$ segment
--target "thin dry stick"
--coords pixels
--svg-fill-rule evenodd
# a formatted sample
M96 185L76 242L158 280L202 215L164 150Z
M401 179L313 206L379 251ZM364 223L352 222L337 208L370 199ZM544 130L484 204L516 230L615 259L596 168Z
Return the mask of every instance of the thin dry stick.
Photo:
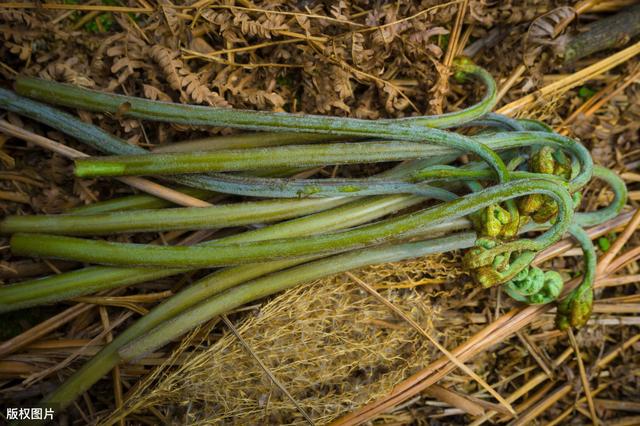
M590 10L599 3L602 3L602 0L583 0L574 7L577 14L582 14L587 11Z
M623 50L579 71L546 86L533 93L508 104L498 110L498 112L507 115L512 115L540 99L550 95L563 93L591 78L601 74L627 61L640 53L640 42L639 42Z
M124 308L145 316L149 311L149 310L139 305L141 303L151 303L159 300L163 300L174 294L170 291L165 291L163 292L139 295L123 296L116 296L112 297L106 296L82 296L71 299L71 301L104 306L115 306Z
M507 399L511 403L516 401L544 382L552 378L543 372L537 374L526 382L524 385L518 387ZM568 348L554 360L552 364L554 368L557 368L565 362L573 352L572 348ZM483 417L477 419L468 426L479 426L492 418L499 413L495 411L487 412Z
M118 180L144 192L170 201L179 205L195 207L206 207L211 206L211 204L148 180L136 177L123 177ZM43 148L54 152L68 158L90 157L86 154L45 137L15 126L4 120L0 120L0 131L12 136L25 140Z
M92 20L100 14L101 13L97 11L93 11L93 12L88 13L85 15L74 24L71 28L72 31L76 31L80 29L87 23ZM68 12L66 12L70 15L74 13L76 13L72 11Z
M38 382L48 376L66 367L85 351L88 347L96 345L103 340L110 331L121 324L133 314L132 312L127 312L114 322L111 322L109 327L90 340L85 346L79 348L62 361L57 364L33 374L26 378L23 383L26 386L30 386Z
M291 401L309 424L314 426L314 422L294 397L290 394L286 388L275 376L270 370L262 361L240 334L239 332L225 314L220 316L225 324L232 332L241 344L270 379Z
M516 68L505 82L500 87L498 91L496 99L497 104L506 94L520 78L526 70L526 65L521 65Z
M463 53L471 37L471 35L475 27L473 24L470 24L460 38L460 42L458 43L458 47L454 56L454 58L463 55Z
M613 261L611 263L606 271L606 275L610 274L612 271L616 271L627 265L632 262L636 261L640 256L640 246L633 248L626 252L621 255Z
M80 315L93 308L93 305L83 304L77 304L49 318L24 332L0 344L0 359L21 349L36 340L48 334L52 331L69 322Z
M122 384L120 380L120 367L116 366L112 371L112 376L114 388L114 396L115 404L117 409L121 409L123 405L123 399ZM105 343L110 343L113 339L113 334L111 330L109 318L107 310L104 306L99 306L99 312L104 331L108 331L105 337ZM125 426L124 418L120 418L119 421L120 426Z
M597 2L590 10L595 13L600 13L615 12L619 10L624 7L632 5L637 3L637 0L596 0Z
M575 354L578 365L580 376L581 381L585 395L589 408L590 415L592 423L596 426L599 424L599 420L595 411L595 407L591 390L589 382L583 362L581 356L580 350L574 334L571 328L569 328L567 333Z
M640 208L635 213L622 234L616 238L616 240L605 254L599 261L597 271L597 275L602 274L620 251L624 245L636 230L640 224Z
M554 382L550 382L545 384L538 389L535 390L532 395L527 395L528 397L521 403L516 407L519 415L523 413L526 415L530 410L534 410L537 404L542 400L548 396L551 391L553 391L555 384ZM505 422L512 418L511 417L503 416L496 421L498 422ZM510 426L512 426L514 422L516 422L520 419L515 419ZM529 424L528 422L524 422L524 424Z
M459 3L464 0L455 0L436 5L423 10L415 14L405 18L402 18L392 22L377 26L369 27L361 30L357 30L354 32L367 32L379 30L385 28L409 21L419 17L423 15L438 9L449 6Z
M319 43L326 43L330 39L322 36L314 36L310 34L299 33L287 30L278 30L275 32L279 35L295 38L307 41L313 41Z
M183 55L183 59L191 59L198 58L230 66L235 66L247 69L250 69L263 67L296 68L303 68L304 65L289 64L281 63L233 63L227 60L219 58L215 56L208 56L205 54L195 51L187 49L183 49L181 50L189 55Z
M433 385L425 392L430 396L452 406L460 409L473 416L478 416L484 414L485 411L483 407L476 403L467 399L467 395L461 395L448 389L438 385Z
M548 376L553 379L554 374L550 367L547 363L539 349L535 343L529 340L525 334L518 332L516 334L519 339L522 343L527 349L529 353L544 372Z
M175 294L171 291L167 290L161 292L129 295L125 296L83 296L74 298L73 300L82 302L103 305L108 305L122 303L154 303L165 299Z
M67 18L71 16L76 12L74 11L67 11L60 14L54 19L49 22L49 24L54 25L58 24L58 23ZM95 4L95 1L92 0L87 2L87 4Z
M464 19L466 12L468 4L468 0L463 0L462 4L459 7L454 26L450 34L449 40L449 44L447 50L443 63L447 68L451 67L454 58L458 50L458 44Z
M202 54L208 57L219 56L227 54L236 53L243 53L252 51L260 49L265 47L269 47L277 45L282 45L286 44L297 43L305 41L304 39L289 39L283 40L269 42L265 42L253 45L235 48L231 48L209 52Z
M153 13L154 9L152 8L139 8L119 6L99 5L87 5L71 4L45 3L41 2L33 3L28 3L10 2L0 4L0 9L38 9L61 10L86 11L114 12L125 13L137 13L148 14Z
M494 397L510 412L515 415L515 411L511 405L496 391L486 382L455 356L444 347L435 339L423 329L420 325L407 315L400 309L381 295L375 289L365 282L348 271L346 275L395 313L422 335L426 338L454 364L475 380Z
M509 426L525 426L530 424L541 414L554 404L561 400L571 392L572 388L571 384L565 384L555 389L549 396L532 407L529 410L516 420L509 424Z
M612 98L620 93L632 84L635 83L640 76L640 66L636 66L636 71L631 74L625 79L621 85L614 90L609 93L601 99L594 103L595 104L585 112L585 116L590 116L612 99Z

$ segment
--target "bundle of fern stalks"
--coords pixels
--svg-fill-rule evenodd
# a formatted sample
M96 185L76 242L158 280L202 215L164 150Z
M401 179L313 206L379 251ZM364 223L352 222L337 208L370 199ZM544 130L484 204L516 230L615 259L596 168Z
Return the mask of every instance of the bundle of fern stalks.
M134 185L143 175L159 178L168 186L164 194L177 194L184 203L199 207L177 207L170 201L147 195L137 195L95 203L61 215L11 216L0 222L0 232L11 235L11 251L17 255L68 260L92 264L81 269L0 287L0 313L59 301L203 269L211 273L187 286L141 317L44 399L43 403L65 408L118 364L135 359L163 346L201 324L241 306L305 282L368 265L421 257L430 254L465 249L463 267L482 288L501 286L509 296L524 304L557 304L556 326L562 330L584 326L591 312L596 259L595 249L583 228L597 225L616 216L626 201L626 187L619 177L608 169L594 165L589 153L579 142L555 133L541 122L504 117L491 112L496 100L496 84L487 72L467 60L457 60L455 78L478 82L486 86L483 98L476 105L448 114L372 121L346 118L239 110L175 104L115 95L33 78L17 78L14 92L0 89L0 108L45 124L108 156L76 157L75 172L78 177L116 177ZM220 126L255 131L217 143L195 141L176 144L159 153L130 144L50 104L126 117L194 126ZM569 289L558 273L531 266L536 254L567 234L571 235L583 250L584 260L581 283ZM203 242L189 246L124 243L98 237L121 233L199 230L214 230L230 228ZM612 204L598 211L579 213L580 191L593 178L602 180L616 193ZM309 178L321 166L378 164L360 168L377 172L353 178ZM221 201L211 206L197 200L214 198Z

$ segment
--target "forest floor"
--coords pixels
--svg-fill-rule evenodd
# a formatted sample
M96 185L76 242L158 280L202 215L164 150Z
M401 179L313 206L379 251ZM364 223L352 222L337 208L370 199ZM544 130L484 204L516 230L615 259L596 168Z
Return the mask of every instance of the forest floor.
M303 408L318 425L334 421L370 403L390 403L382 413L361 418L379 424L586 424L594 422L614 426L640 424L640 235L632 234L640 191L640 47L637 36L568 64L562 59L563 37L580 32L586 25L622 10L634 1L582 1L538 0L489 2L478 0L369 2L297 0L190 2L116 0L83 2L37 2L38 8L0 5L0 86L10 88L16 75L29 75L111 92L154 99L233 108L312 113L374 119L451 112L480 98L480 90L449 78L452 58L467 55L493 75L500 90L497 112L542 120L560 133L579 139L591 152L595 162L618 172L627 183L630 197L623 216L599 231L598 251L620 250L598 280L593 317L575 336L554 329L552 311L520 310L497 289L485 290L473 284L461 265L461 253L453 252L400 263L379 265L303 285L230 314L243 343L217 319L145 359L121 366L90 389L59 419L62 424L112 423L143 424L304 424ZM0 315L0 407L30 405L49 392L134 319L201 276L201 271L61 303ZM129 186L112 180L75 178L71 160L0 132L0 215L61 213L75 207L134 193ZM80 117L132 143L149 149L179 141L238 132L227 128L196 128L79 111ZM76 268L75 263L12 257L7 237L0 237L0 286ZM361 287L363 280L421 325L423 330L460 359L510 403L517 417L456 366L427 339ZM544 257L544 266L572 277L582 261L567 239ZM0 110L1 120L93 154L82 145L39 123ZM607 205L613 194L595 180L583 192L582 211ZM193 232L115 236L115 241L186 241ZM352 176L361 172L352 166L316 170L318 176ZM254 360L256 356L272 371L300 407L278 389ZM80 314L73 307L89 304Z

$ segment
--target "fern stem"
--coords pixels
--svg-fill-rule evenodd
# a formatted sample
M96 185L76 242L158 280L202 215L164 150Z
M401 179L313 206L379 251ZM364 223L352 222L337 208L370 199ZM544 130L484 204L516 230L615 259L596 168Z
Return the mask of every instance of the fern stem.
M0 222L0 233L7 234L20 232L77 235L101 235L126 232L142 232L174 230L190 230L240 226L258 223L268 223L306 215L335 207L349 201L345 199L326 199L320 200L271 200L221 205L210 207L123 211L90 215L62 215L10 216Z
M209 289L206 300L201 290L182 297L179 302L171 298L139 320L117 337L77 371L58 388L43 400L43 404L56 404L65 408L115 366L124 360L119 351L122 350L126 357L135 357L151 348L160 346L169 341L162 337L176 337L203 322L243 304L294 286L298 284L339 272L377 263L397 261L470 246L475 238L474 233L465 233L442 238L414 243L361 250L331 257L321 261L315 261L260 278L254 274L256 268L230 268L217 273L207 282ZM136 343L135 339L143 336L151 336ZM240 287L236 285L245 281Z
M16 80L16 91L30 97L62 105L95 111L119 112L131 117L193 125L225 126L255 130L306 132L331 135L379 138L418 142L426 141L432 144L446 146L459 150L476 154L495 169L501 182L508 181L506 168L499 157L491 150L482 144L475 143L465 136L426 126L427 117L375 121L333 117L214 108L152 101L139 98L109 94L43 80L21 77ZM456 116L448 116L447 121L459 125L479 117L477 110L454 113ZM0 92L0 98L10 96ZM16 99L8 103L17 103Z
M33 234L14 234L10 242L13 253L19 255L24 254L106 264L176 267L210 267L316 254L340 252L409 236L422 226L432 226L456 218L460 218L492 204L528 194L539 193L550 196L557 202L559 209L555 224L535 240L518 240L520 250L538 250L558 240L570 225L573 214L571 197L563 188L552 181L543 179L531 179L527 181L515 181L492 187L422 211L335 234L314 236L303 239L283 239L237 244L212 244L205 247L183 247L155 246L88 240L68 237Z
M125 286L192 271L192 268L123 268L95 266L38 279L30 280L6 286L0 287L0 313L62 300L99 291ZM396 195L359 200L333 209L216 240L213 243L236 243L312 235L322 232L329 232L359 225L420 203L424 199L414 196L400 196ZM440 226L440 232L450 229L458 229L465 226L466 220ZM434 227L433 231L438 233L439 227ZM206 241L202 246L213 244Z

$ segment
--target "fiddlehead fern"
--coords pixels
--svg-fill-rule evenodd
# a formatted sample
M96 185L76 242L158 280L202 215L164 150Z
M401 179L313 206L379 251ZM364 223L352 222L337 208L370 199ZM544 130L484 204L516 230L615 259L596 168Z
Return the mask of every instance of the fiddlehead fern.
M568 158L561 151L548 146L544 146L535 150L530 160L530 168L532 172L550 175L558 176L568 181L571 176L571 164ZM557 206L553 201L539 194L533 194L518 200L518 206L519 212L525 216L530 216L536 223L543 223L553 218L557 212Z
M578 287L559 303L556 318L556 326L561 330L565 330L571 327L576 328L580 328L586 324L591 314L593 306L593 285L595 277L597 260L595 250L591 240L587 233L579 226L574 224L570 228L570 233L578 242L582 249L585 266L582 280Z
M205 109L140 102L136 99L84 92L75 100L68 86L19 79L18 88L41 99L92 110L111 110L143 118L198 124L216 124L262 130L269 129L358 136L359 145L332 147L322 154L334 155L314 158L322 146L307 149L307 158L302 158L302 150L275 148L264 152L263 167L288 161L286 153L296 153L297 165L378 160L359 154L377 147L380 161L413 160L374 178L289 180L219 174L169 176L187 185L235 194L274 198L359 197L371 194L410 193L445 201L433 207L368 225L372 221L407 207L417 207L424 199L414 196L381 197L348 203L344 200L322 200L335 209L207 243L194 247L152 247L140 245L123 245L43 235L16 235L12 241L14 250L25 254L60 257L71 256L98 263L139 264L146 268L91 267L93 290L113 288L109 275L123 285L192 270L196 267L254 262L258 263L220 270L216 278L206 278L170 299L137 323L135 329L106 347L97 358L48 399L66 405L121 359L118 350L136 338L152 332L154 346L193 327L195 311L200 322L269 291L283 288L283 276L276 271L296 265L321 275L339 264L335 258L324 260L321 268L305 262L342 251L361 250L358 255L370 262L374 253L385 253L379 260L390 260L388 246L405 256L428 252L435 247L399 245L402 239L427 235L422 233L436 229L451 231L468 217L475 221L481 238L475 239L473 232L447 240L438 240L436 249L465 248L475 240L477 245L465 256L465 263L480 284L488 286L506 282L505 289L516 299L529 304L548 303L557 297L562 286L557 274L529 266L536 253L562 236L572 219L575 202L570 198L591 178L592 164L588 152L577 142L548 132L546 126L487 113L495 101L495 84L487 73L463 60L456 65L465 75L477 77L486 82L487 92L482 102L462 111L445 115L373 122L335 118ZM0 91L0 101L9 109L49 124L109 154L133 154L148 158L146 151L131 146L101 130L35 102L9 97ZM81 278L71 285L59 276L58 281L32 282L20 288L0 289L4 303L11 294L21 306L55 301L87 291ZM557 323L562 327L583 324L591 296L590 285L583 284L562 303ZM616 192L615 206L598 213L573 216L576 223L593 223L618 211L624 195L613 178L595 168L594 175L613 181ZM536 239L514 240L529 216L538 221L554 220L550 230ZM444 165L463 152L474 153L485 162L455 169ZM466 126L491 127L491 131L468 137L438 130ZM247 170L257 167L256 151L236 154L245 164L220 171ZM244 293L244 299L231 297L247 288L241 281L255 279L262 274L272 274L255 286L258 293ZM311 200L289 200L299 213L323 210ZM301 268L283 272L288 286L298 282ZM269 210L259 217L292 217L282 203L276 216ZM531 145L535 147L527 165L519 154ZM157 330L171 329L171 318L181 323L168 334ZM50 291L66 287L67 293L52 296ZM132 99L129 110L119 110L120 104ZM112 221L123 221L126 215L113 214ZM212 302L206 300L218 292L224 295ZM35 288L39 291L37 301L29 300ZM183 213L175 212L174 222L181 222ZM470 195L461 181L475 187ZM13 309L17 304L8 303L0 308ZM245 224L237 217L228 224ZM73 220L69 220L66 226L73 233ZM372 249L366 246L392 243Z
M205 247L178 247L115 243L54 236L26 234L15 234L10 241L14 254L27 254L80 260L97 263L123 265L146 265L176 267L187 265L196 267L224 265L325 253L333 253L409 237L425 226L432 226L453 219L463 217L494 203L537 192L551 196L558 202L559 210L557 219L551 228L535 239L522 239L497 246L475 256L469 264L475 268L494 264L497 274L509 270L496 285L512 278L530 262L529 255L558 240L568 227L572 220L571 198L563 187L551 181L540 179L530 179L510 182L440 204L428 209L343 232L309 237L305 239L284 239L225 245L212 245ZM510 263L511 254L522 251ZM529 262L522 263L526 256Z
M508 282L504 286L505 291L515 300L529 304L545 304L550 303L556 300L562 291L564 283L560 274L555 271L542 271L539 267L530 266L524 269Z

